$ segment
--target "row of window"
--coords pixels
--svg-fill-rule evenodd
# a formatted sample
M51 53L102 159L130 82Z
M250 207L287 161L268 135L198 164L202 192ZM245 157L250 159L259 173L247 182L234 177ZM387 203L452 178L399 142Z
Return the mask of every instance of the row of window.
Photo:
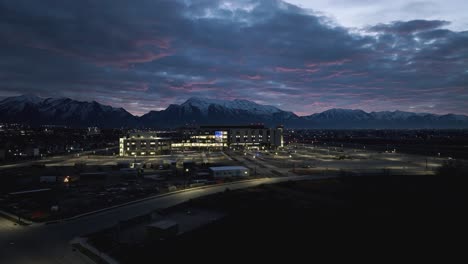
M139 155L147 155L147 152L140 152ZM157 153L155 152L148 152L149 155L154 155ZM134 155L138 155L137 152L132 152L129 154Z

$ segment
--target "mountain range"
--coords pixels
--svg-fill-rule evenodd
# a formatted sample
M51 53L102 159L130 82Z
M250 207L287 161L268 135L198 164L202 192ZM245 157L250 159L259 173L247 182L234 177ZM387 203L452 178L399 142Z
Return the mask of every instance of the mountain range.
M468 116L451 114L442 115L396 111L366 112L362 110L332 109L307 116L298 116L291 112L282 110L274 106L262 105L246 100L223 100L192 97L182 104L171 104L165 110L157 111L152 111L140 117L133 115L122 108L116 108L95 102L85 102L73 100L69 98L42 98L32 95L13 96L0 101L0 122L7 123L24 123L32 126L49 125L62 125L72 127L82 127L95 126L107 128L133 128L137 127L160 128L172 128L187 125L236 125L254 123L263 123L268 126L273 126L281 124L289 128L348 129L360 129L364 128L373 129L406 129L429 128L441 129L456 128L468 128Z

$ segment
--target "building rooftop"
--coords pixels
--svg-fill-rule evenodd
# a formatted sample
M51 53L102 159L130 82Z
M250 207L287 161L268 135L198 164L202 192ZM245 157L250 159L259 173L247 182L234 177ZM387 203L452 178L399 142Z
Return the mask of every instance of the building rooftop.
M219 129L228 129L243 128L258 129L262 129L266 127L262 124L251 124L249 125L211 125L204 125L199 127L202 129L206 128Z
M218 171L235 170L249 170L246 167L242 166L220 166L218 167L209 167L210 170L214 171Z
M168 229L176 225L178 225L177 222L170 220L160 220L162 221L155 222L148 225L147 226L149 227L153 227L161 229Z
M43 189L39 189L23 191L14 192L8 193L11 195L18 195L25 194L34 193L50 191L52 190L49 188L45 188Z
M146 132L135 132L129 133L126 137L126 138L139 139L145 139L149 138L156 139L170 139L167 137L162 137L158 136L159 134L160 133L152 132L148 132L144 131ZM165 135L169 134L167 133L163 134Z

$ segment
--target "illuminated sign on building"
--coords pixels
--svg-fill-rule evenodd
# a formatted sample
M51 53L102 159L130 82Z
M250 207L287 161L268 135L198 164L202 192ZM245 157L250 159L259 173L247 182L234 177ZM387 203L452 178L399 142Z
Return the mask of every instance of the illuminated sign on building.
M220 142L223 140L223 131L215 131L215 141Z

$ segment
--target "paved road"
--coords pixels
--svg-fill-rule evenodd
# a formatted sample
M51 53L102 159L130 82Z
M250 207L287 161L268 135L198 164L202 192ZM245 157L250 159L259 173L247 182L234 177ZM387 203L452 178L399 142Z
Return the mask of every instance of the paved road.
M32 165L41 164L47 165L48 164L58 164L66 162L70 160L77 161L86 161L85 157L96 152L110 151L119 147L110 147L108 148L90 150L82 152L70 154L61 155L53 156L41 159L34 160L30 160L8 164L0 165L0 170L16 168L27 167ZM77 154L79 154L79 158L77 158ZM112 155L108 157L113 157Z
M367 150L343 148L343 151L334 151L341 148L335 148L309 147L291 147L285 151L278 151L276 155L261 155L255 161L261 163L267 167L271 167L272 171L277 166L275 170L287 175L295 175L290 171L295 168L300 171L304 165L309 165L312 167L306 172L309 174L322 175L339 174L341 170L352 172L359 174L380 174L385 175L384 170L393 175L398 174L422 175L433 174L437 167L441 165L444 159L399 153L381 153ZM256 153L247 151L247 157L254 155ZM234 157L238 157L239 153L231 153ZM344 159L337 159L341 156L348 157Z
M119 221L147 213L156 209L169 207L181 203L190 199L223 191L227 188L238 189L252 187L261 184L267 184L290 180L317 179L322 179L321 177L313 176L294 176L292 177L266 178L243 182L233 183L229 185L216 185L201 189L194 189L137 203L72 220L48 225L35 225L23 227L14 226L0 221L0 263L16 264L17 263L65 263L69 264L76 263L87 263L85 258L76 252L73 252L68 242L78 236L99 230L113 225Z

